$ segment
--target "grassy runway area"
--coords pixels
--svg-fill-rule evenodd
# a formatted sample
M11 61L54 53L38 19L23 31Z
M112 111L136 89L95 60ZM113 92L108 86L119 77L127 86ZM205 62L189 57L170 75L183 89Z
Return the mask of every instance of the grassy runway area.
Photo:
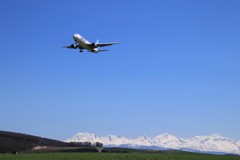
M240 156L216 155L201 154L191 153L21 153L16 155L12 154L0 154L0 160L240 160Z

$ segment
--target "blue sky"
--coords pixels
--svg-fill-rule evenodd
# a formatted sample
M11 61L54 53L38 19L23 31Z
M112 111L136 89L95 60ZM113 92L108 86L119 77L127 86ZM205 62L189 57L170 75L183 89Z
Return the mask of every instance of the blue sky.
M240 22L240 1L236 0L185 0L181 1L175 0L158 1L150 0L135 1L123 0L62 1L32 0L17 1L3 0L0 6L0 21L1 25L0 36L0 130L5 130L25 133L63 140L67 139L77 132L90 132L100 135L113 134L124 135L134 137L142 135L153 136L163 133L169 133L179 137L187 137L217 133L227 137L239 139L240 125ZM75 50L69 50L60 47L73 43L72 36L75 31L94 43L98 38L101 42L118 41L122 43L107 48L110 52L103 52L95 55L87 52L81 53Z

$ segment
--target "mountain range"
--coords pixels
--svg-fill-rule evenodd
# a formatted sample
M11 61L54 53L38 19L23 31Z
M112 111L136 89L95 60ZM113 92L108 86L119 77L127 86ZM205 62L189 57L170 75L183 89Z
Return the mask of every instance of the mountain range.
M136 138L130 138L132 137L114 135L100 136L90 133L78 133L65 141L68 142L92 142L90 143L98 142L103 143L105 147L120 147L140 149L163 150L170 150L170 149L187 151L196 152L206 153L225 154L235 154L240 155L240 140L233 139L221 136L216 134L208 136L196 136L189 138L178 138L170 134L165 133L154 137L141 136Z

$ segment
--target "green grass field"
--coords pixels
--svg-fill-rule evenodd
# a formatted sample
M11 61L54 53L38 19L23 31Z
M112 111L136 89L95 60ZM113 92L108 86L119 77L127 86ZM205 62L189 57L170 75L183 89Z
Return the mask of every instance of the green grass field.
M191 153L139 153L135 152L137 153L22 153L14 155L15 154L0 154L0 160L240 160L240 156L230 156L224 155L226 156L216 155L201 154Z

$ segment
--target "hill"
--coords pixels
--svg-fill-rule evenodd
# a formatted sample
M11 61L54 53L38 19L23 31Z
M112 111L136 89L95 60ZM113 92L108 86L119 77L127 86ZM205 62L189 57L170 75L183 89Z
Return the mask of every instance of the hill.
M86 143L69 143L51 139L30 135L19 133L3 131L0 131L0 153L10 152L17 151L17 152L22 151L29 151L38 146L59 147L87 147L92 144Z

